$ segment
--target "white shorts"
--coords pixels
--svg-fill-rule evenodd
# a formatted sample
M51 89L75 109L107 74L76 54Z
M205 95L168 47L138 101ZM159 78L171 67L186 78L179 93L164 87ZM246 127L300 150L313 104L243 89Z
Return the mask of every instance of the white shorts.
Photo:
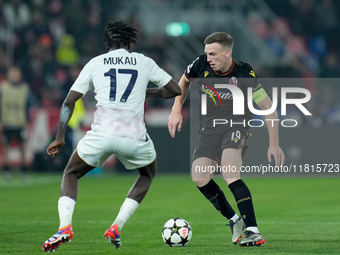
M96 167L102 167L106 160L113 154L119 159L126 169L135 169L143 167L153 162L156 158L156 154L153 142L147 134L147 139L139 140L126 137L121 137L92 130L89 130L86 134L79 142L77 148L78 155L89 165Z

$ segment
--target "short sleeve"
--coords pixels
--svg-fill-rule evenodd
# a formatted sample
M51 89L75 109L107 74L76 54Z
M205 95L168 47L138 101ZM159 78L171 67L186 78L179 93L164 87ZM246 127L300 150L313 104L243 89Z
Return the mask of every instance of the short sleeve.
M91 87L92 81L91 73L92 75L91 68L91 61L88 63L87 63L81 71L79 75L74 83L70 89L71 90L76 91L85 95Z
M169 82L172 78L171 75L170 75L157 65L155 61L148 57L146 57L147 65L149 72L149 80L159 87L162 87L169 83Z
M246 74L245 74L248 86L253 88L253 92L252 97L255 103L257 104L261 101L268 96L264 89L263 89L261 84L259 82L252 67L248 64L246 66Z
M186 77L190 80L192 78L197 78L198 76L199 69L200 63L200 59L199 57L195 59L192 63L187 66L187 68L184 73Z
M259 89L261 86L253 69L252 66L246 63L245 62L244 74L243 76L247 87L252 87L254 91Z

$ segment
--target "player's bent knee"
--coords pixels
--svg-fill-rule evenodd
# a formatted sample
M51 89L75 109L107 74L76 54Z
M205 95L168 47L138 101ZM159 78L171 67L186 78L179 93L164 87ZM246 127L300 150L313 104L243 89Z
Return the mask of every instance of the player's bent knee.
M138 169L139 172L141 176L148 177L152 181L156 175L157 171L157 169L156 160L151 163L151 164L144 167Z
M194 183L195 183L197 187L202 187L209 183L209 181L212 179L208 178L201 178L193 177L192 179Z
M79 179L81 175L79 171L80 170L78 170L75 168L65 168L64 173L63 171L63 176L74 176L78 178Z
M82 165L75 165L71 164L73 165L67 165L63 173L63 176L71 176L75 177L79 179L80 178L93 169L94 169L94 167L86 164Z

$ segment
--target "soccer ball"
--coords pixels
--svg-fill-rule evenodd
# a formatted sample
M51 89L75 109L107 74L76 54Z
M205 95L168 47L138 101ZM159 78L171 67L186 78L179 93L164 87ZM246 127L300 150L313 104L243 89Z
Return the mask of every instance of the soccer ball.
M167 221L164 225L162 231L162 237L164 242L171 247L182 247L188 244L190 241L192 237L192 229L188 222L185 220L181 218L172 218Z

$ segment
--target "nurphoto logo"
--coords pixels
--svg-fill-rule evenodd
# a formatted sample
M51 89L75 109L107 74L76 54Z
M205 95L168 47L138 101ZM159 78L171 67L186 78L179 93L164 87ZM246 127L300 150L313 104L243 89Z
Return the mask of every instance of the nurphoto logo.
M221 105L222 107L221 93L217 92L216 89L227 89L231 92L223 93L223 99L232 99L233 109L233 115L245 115L245 97L242 90L237 86L229 84L215 84L213 87L203 83L200 88L204 93L201 94L201 115L207 115L207 102L208 94L214 102L216 106ZM308 89L296 87L282 87L280 91L281 97L281 102L280 106L281 112L281 116L287 116L287 105L295 105L305 116L309 116L313 115L305 108L304 104L310 101L311 97L311 93ZM268 115L276 111L278 106L278 88L274 87L272 89L272 105L270 109L262 110L256 109L253 104L252 94L253 92L253 87L247 87L247 105L250 112L256 115ZM254 127L260 127L264 125L264 121L261 119L254 119L235 122L233 124L232 120L224 119L213 119L214 128L217 125L224 125L229 123L231 125L240 125ZM295 127L299 123L294 119L284 119L280 121L279 119L266 119L267 124L270 124L274 125L274 122L280 122L281 126L286 127ZM288 98L289 93L301 94L301 97L297 98ZM213 96L216 96L220 104L218 104Z

